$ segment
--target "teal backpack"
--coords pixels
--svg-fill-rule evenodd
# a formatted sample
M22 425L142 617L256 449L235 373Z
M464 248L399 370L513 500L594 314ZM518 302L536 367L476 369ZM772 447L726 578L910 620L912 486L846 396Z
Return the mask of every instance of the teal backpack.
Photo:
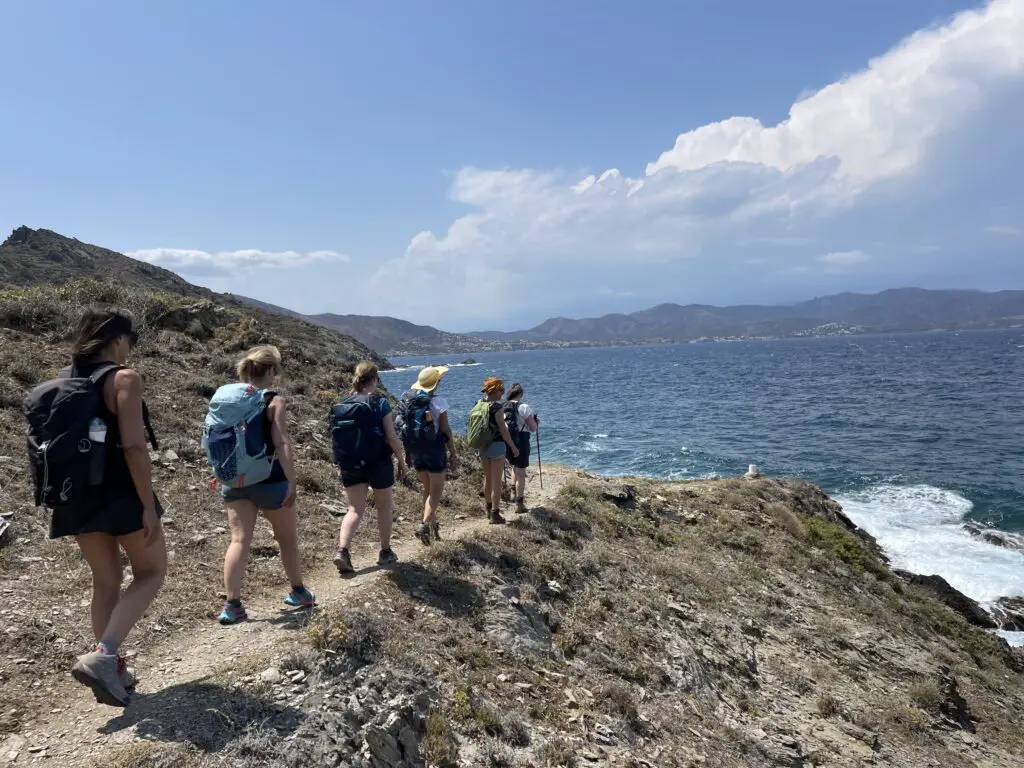
M202 437L202 446L215 477L223 485L229 488L241 488L259 483L270 477L274 458L267 408L275 393L269 390L260 390L247 383L236 383L221 386L211 399Z

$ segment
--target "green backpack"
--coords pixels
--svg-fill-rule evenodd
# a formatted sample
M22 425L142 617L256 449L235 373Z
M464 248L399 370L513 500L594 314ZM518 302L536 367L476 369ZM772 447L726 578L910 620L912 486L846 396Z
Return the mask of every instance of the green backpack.
M492 416L492 403L482 399L475 404L470 412L468 420L467 439L471 448L478 451L483 450L498 439L497 433Z

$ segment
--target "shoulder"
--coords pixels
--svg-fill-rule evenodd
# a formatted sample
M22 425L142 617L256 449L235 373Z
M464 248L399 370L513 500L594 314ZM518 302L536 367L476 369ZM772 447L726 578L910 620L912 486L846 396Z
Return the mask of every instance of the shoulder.
M283 412L287 406L287 402L284 397L272 391L268 391L264 395L267 405L267 411L273 415L279 412Z
M382 395L375 395L376 401L376 406L382 416L388 415L392 410L392 406L388 398Z
M449 407L445 398L441 396L435 396L430 400L431 407L440 413L447 411Z
M111 375L106 377L107 386L113 386L117 391L134 392L136 391L141 392L142 386L142 377L135 369L129 368L120 368Z

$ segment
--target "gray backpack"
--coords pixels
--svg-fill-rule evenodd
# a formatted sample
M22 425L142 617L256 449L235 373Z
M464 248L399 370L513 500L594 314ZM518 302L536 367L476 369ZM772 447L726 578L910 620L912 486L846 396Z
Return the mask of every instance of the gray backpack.
M99 367L88 377L76 376L73 368L65 368L56 378L38 385L25 398L23 408L28 423L27 448L35 485L35 505L53 508L73 506L89 496L92 489L102 484L106 444L93 442L89 435L91 421L98 417L103 399L103 383L107 375L122 367L112 363ZM153 447L158 447L149 419L148 410L143 403L143 415L148 437Z

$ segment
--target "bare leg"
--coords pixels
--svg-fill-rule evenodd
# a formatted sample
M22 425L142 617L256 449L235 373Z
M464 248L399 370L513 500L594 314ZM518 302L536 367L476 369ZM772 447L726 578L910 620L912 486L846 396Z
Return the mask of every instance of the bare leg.
M484 478L484 495L485 501L488 506L492 505L493 493L493 475L491 471L491 460L484 456L482 463Z
M428 484L429 491L425 506L424 517L424 522L432 523L437 521L437 514L440 504L445 484L445 473L429 473Z
M348 511L340 526L339 539L339 548L348 549L367 507L368 484L360 484L346 488L346 494L348 498Z
M303 574L298 544L296 508L292 506L271 510L263 510L263 515L271 524L274 536L279 546L282 565L289 580L290 586L298 586L303 584Z
M390 549L390 541L392 532L394 503L394 494L392 488L375 490L375 504L377 515L377 521L380 540L380 550Z
M417 472L421 485L421 494L424 508L423 515L423 522L427 523L431 521L430 514L431 514L429 501L431 485L431 477L430 473L423 471Z
M521 499L525 497L526 475L526 468L515 468L515 477L516 499Z
M501 504L502 477L505 458L487 460L486 472L489 477L491 494L488 498L491 502L493 511L500 511Z
M127 554L132 568L133 581L121 595L112 612L108 623L101 635L102 642L119 646L150 605L165 581L167 562L165 539L161 528L156 539L147 547L144 542L144 532L140 530L126 536L118 537L117 541Z
M248 501L235 501L227 504L229 529L231 534L231 541L226 552L224 566L224 581L228 600L236 600L241 598L241 588L258 513L256 506Z
M94 636L97 642L101 639L119 598L123 575L120 563L120 551L115 537L101 533L77 535L76 540L84 557L92 572L93 589L91 605L91 621Z

